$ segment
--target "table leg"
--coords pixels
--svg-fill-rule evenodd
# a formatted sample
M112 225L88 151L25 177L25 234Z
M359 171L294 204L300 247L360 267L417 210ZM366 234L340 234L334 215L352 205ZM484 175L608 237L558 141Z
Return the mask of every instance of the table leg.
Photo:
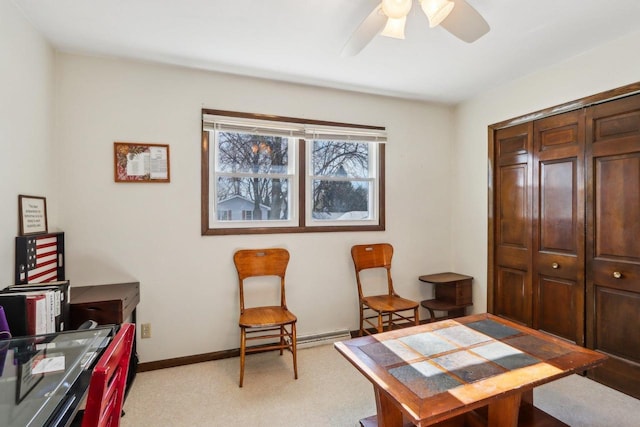
M515 394L510 396L500 399L488 405L488 425L492 427L518 427L518 418L522 394Z
M403 418L402 413L398 408L379 388L374 386L377 414L378 427L403 427Z

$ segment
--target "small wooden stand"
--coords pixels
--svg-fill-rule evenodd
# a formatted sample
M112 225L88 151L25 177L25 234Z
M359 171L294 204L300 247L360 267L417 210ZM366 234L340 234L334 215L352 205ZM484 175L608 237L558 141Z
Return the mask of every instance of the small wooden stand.
M473 306L472 297L472 283L473 277L450 272L419 276L420 281L434 284L435 288L435 299L425 300L421 301L421 305L429 311L431 317L430 322L445 319L464 316L466 315L466 306ZM448 315L440 317L435 317L435 311L444 311Z

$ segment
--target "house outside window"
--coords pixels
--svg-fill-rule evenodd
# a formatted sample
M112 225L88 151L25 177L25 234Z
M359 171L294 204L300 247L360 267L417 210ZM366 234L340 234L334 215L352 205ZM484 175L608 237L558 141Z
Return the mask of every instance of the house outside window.
M204 109L203 114L202 174L202 234L246 234L287 232L384 230L384 142L386 138L384 128L358 125L352 125Z

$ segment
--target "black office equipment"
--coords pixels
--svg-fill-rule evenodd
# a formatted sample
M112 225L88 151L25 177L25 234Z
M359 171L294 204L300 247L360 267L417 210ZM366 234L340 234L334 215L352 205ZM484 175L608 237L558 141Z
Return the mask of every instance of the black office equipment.
M54 282L19 285L12 285L0 291L0 304L5 308L5 312L10 329L13 336L19 336L30 335L30 323L34 319L29 317L28 300L28 295L32 295L41 294L46 296L47 321L50 322L49 328L45 333L59 332L70 329L70 285L69 281Z

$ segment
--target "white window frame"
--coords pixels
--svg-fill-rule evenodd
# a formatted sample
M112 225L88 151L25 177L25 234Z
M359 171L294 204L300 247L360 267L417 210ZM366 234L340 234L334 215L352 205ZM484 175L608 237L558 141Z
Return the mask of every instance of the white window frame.
M352 226L375 225L379 223L379 203L378 196L379 192L378 167L378 143L362 141L346 141L357 143L368 144L369 148L368 163L368 177L354 178L343 178L334 176L320 175L313 175L312 154L313 150L311 149L314 139L307 139L310 148L306 150L306 154L307 176L305 180L306 216L306 226L311 227L344 226ZM368 196L368 203L369 219L355 220L333 220L313 218L313 182L316 180L331 181L343 181L347 182L360 181L366 181L369 183ZM345 142L345 139L333 140L337 142Z
M211 175L210 189L211 189L210 205L209 226L211 228L229 229L238 228L267 228L290 227L296 226L299 222L298 217L298 186L297 179L298 173L297 160L297 146L300 144L298 138L286 136L287 140L288 159L287 172L282 174L246 173L221 172L218 162L218 136L219 130L214 129L207 131L213 136L208 139L213 142L210 152L210 159L209 164L214 166L214 171ZM216 214L218 201L216 195L216 182L219 177L226 177L251 178L256 177L270 179L286 179L288 182L288 207L289 219L277 220L245 220L241 217L229 220L219 220Z

